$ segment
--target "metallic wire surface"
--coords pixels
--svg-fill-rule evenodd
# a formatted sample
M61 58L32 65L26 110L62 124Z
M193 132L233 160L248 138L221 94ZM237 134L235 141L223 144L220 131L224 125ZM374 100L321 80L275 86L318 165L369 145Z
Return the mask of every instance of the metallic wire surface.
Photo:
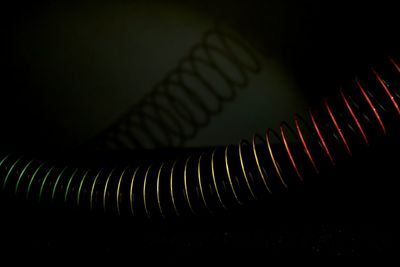
M77 207L120 215L144 216L150 218L207 214L239 206L277 191L281 191L295 183L303 182L312 175L319 174L327 166L337 165L343 159L353 156L359 147L368 146L379 138L386 136L391 128L396 126L394 119L398 119L400 112L400 67L392 57L378 71L374 68L370 70L370 76L355 79L353 87L346 91L340 87L338 95L323 99L321 108L309 109L307 118L295 113L293 127L287 122L282 122L278 131L268 128L264 136L255 133L251 141L241 140L237 145L229 144L222 148L214 148L178 158L151 162L147 164L132 164L123 168L113 167L106 173L103 166L82 168L73 165L11 155L4 155L0 162L0 175L3 190L26 197L29 201L38 200L42 202L50 200L52 205L75 203ZM31 194L37 194L38 198L32 198ZM274 144L272 136L279 141Z

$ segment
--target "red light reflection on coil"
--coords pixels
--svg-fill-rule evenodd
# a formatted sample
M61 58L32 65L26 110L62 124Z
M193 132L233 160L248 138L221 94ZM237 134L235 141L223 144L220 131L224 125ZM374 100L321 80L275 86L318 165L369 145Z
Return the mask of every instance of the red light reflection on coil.
M365 99L372 110L382 129L382 130L386 136L386 129L384 125L382 120L381 119L379 114L365 90L360 83L358 79L356 79L356 81L357 85Z
M376 71L372 68L372 71L379 82L380 84L383 88L393 104L399 114L400 114L400 109L394 97L387 86L385 82Z
M334 115L333 114L331 109L326 99L324 97L324 101L325 107L326 107L330 117L339 135L345 146L347 151L349 154L350 155L352 154L349 146L346 139L345 138L341 129L337 122L337 121Z
M297 115L296 113L294 116L294 117L296 128L297 131L301 142L304 148L306 154L313 166L316 172L319 173L319 171L312 156L308 147L305 140L300 127L299 122Z
M317 124L314 116L311 110L309 110L309 114L312 121L313 125L320 140L323 147L323 148L328 156L332 164L335 165L335 163L331 154L321 133L321 132Z
M366 144L368 145L369 143L368 139L362 127L353 110L347 100L344 94L342 89L340 89L340 93L343 100L345 104L353 119L362 135Z
M302 182L303 180L303 178L301 174L300 173L295 161L288 144L287 141L286 137L284 133L283 127L281 124L280 129L280 131L285 148L291 162L295 170L297 175Z

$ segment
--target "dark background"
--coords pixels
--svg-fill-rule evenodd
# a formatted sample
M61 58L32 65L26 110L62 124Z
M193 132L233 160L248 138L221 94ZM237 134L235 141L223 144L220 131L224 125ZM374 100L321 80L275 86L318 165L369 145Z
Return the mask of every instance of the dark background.
M157 259L175 262L183 260L187 262L212 259L208 255L216 255L222 262L238 258L263 259L264 254L286 255L301 254L347 255L390 254L394 249L396 224L394 219L396 194L394 187L396 158L389 156L396 149L388 143L377 146L335 169L324 173L320 180L263 204L236 213L186 221L151 224L121 219L44 211L22 203L3 202L2 231L7 232L0 244L16 254L32 252L41 258L51 254L66 256L112 257L127 256L133 264L137 257L150 261ZM274 59L302 93L307 103L314 104L321 96L335 93L343 82L354 79L354 75L375 64L379 64L389 55L398 56L398 16L394 4L374 3L351 4L347 1L323 2L313 1L219 1L147 1L141 5L155 6L162 5L174 9L181 6L195 11L201 16L221 19L227 22L256 48L263 57ZM35 19L60 7L70 6L72 10L97 10L98 1L73 3L46 1L24 2L5 3L1 10L2 47L1 96L1 148L10 151L71 151L67 144L75 144L90 137L92 133L85 130L88 125L81 121L82 131L51 126L63 124L48 108L59 104L35 94L36 90L52 90L51 85L69 91L68 79L55 79L50 82L41 82L37 75L48 70L39 68L20 54L35 53L35 49L29 50L30 44L20 41L21 31L34 25ZM89 80L104 75L89 67L96 64L95 60L86 67L92 71L75 76L62 76L76 81L71 85L82 84L94 93L98 90ZM114 105L121 109L130 107L128 102L120 102L123 97L110 100L110 107L92 106L93 128L103 129L101 109L112 109ZM59 45L60 40L37 36L32 38L49 47ZM154 57L149 57L144 49L136 60L145 66L151 58L153 66L158 64ZM74 64L64 67L62 56L56 65L61 73L75 69ZM46 53L39 49L39 57L51 58L64 50L56 50ZM239 248L240 254L222 252L223 248ZM129 6L131 2L123 1L105 5ZM262 253L246 253L249 248L262 248ZM150 43L162 50L165 44ZM181 34L179 42L186 42L186 36ZM87 69L82 61L83 67L76 66L77 70ZM84 138L76 137L81 132L86 133ZM264 114L268 117L275 117L280 114ZM121 70L127 66L121 60ZM135 152L122 152L132 156ZM179 59L182 55L176 54L174 58ZM105 86L104 91L113 90ZM107 54L111 49L100 52ZM101 36L104 25L99 30ZM70 103L60 103L66 107ZM112 40L107 45L114 45Z

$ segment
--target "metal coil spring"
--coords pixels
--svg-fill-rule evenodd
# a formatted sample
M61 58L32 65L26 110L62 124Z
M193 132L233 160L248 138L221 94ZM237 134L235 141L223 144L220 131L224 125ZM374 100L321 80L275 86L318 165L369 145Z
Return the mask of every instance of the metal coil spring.
M181 60L176 68L167 73L166 77L156 85L152 91L144 96L136 105L113 126L112 126L95 140L94 145L101 148L151 148L167 146L182 146L186 140L194 137L199 129L207 125L211 118L222 111L224 103L235 99L238 89L245 88L249 82L249 74L261 72L261 65L254 52L248 44L235 34L217 25L214 29L209 30L203 36L201 42L193 46L186 57Z
M367 146L377 138L387 135L388 129L397 125L391 120L396 120L400 114L400 65L390 58L385 67L384 76L374 69L362 80L357 78L347 92L341 88L338 95L324 99L320 110L310 109L306 119L296 113L293 127L283 121L278 131L268 128L264 136L256 134L251 141L241 140L239 144L218 148L178 159L121 168L106 168L98 169L66 166L49 162L10 155L3 157L0 162L0 175L2 183L2 189L30 200L100 211L110 214L144 216L151 218L210 213L231 208L280 190L301 182L312 174L318 174L325 165L335 165L338 160L351 156L358 147ZM274 144L273 138L277 139L280 144ZM293 141L289 141L289 136L293 136Z

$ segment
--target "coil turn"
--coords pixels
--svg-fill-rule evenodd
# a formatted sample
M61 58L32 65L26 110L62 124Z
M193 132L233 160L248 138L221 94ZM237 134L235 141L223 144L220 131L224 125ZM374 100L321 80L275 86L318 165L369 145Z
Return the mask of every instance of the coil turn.
M101 148L113 149L128 148L153 148L177 146L182 146L186 140L194 137L199 129L206 126L210 122L211 118L222 111L224 103L235 99L238 90L246 87L249 82L249 74L260 73L261 65L254 52L248 44L235 34L217 25L203 35L201 42L191 48L188 55L180 61L175 69L168 72L164 79L159 82L150 93L146 94L132 109L94 141L94 146Z
M317 174L328 165L332 166L342 159L351 156L359 147L367 146L377 139L388 134L388 130L397 124L392 122L400 116L400 65L391 58L379 72L373 68L363 79L357 78L348 90L340 89L339 94L323 100L320 109L310 109L306 117L295 114L293 126L283 121L278 130L268 129L263 137L257 134L250 140L241 140L239 144L218 148L178 159L118 168L104 168L100 169L76 167L10 155L4 156L0 162L0 174L3 190L27 198L28 200L100 211L110 214L144 216L151 218L160 218L193 214L206 214L228 209L302 182L313 174Z

